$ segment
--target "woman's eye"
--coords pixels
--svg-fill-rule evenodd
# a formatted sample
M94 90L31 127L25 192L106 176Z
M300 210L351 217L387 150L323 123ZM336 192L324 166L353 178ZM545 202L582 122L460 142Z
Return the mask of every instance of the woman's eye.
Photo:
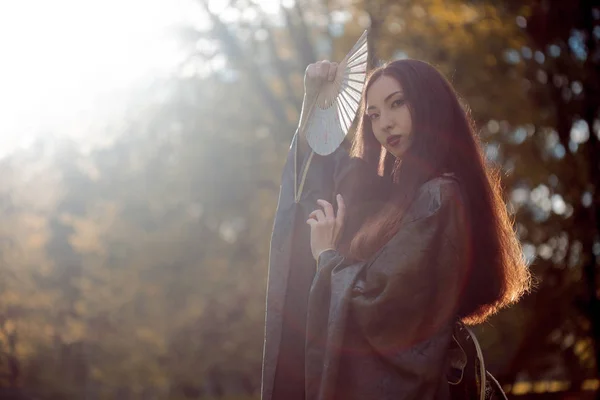
M399 99L395 100L392 104L392 107L399 107L403 105L404 103L404 99Z
M376 119L379 115L375 113L371 114L369 114L368 117L371 121L372 120Z

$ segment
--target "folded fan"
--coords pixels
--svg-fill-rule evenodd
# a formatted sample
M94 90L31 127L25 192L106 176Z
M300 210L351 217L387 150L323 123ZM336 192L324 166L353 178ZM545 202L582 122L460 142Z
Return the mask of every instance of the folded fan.
M349 130L358 110L366 77L368 53L367 38L367 31L365 31L344 59L338 66L337 72L334 80L324 84L309 111L305 131L305 136L311 149L319 155L327 155L333 153L343 141Z

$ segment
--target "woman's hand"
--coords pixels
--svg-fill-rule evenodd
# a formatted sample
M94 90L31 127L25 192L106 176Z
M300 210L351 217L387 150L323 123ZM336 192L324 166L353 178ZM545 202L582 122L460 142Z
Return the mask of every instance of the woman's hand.
M304 87L305 91L302 105L301 114L298 127L302 139L300 142L300 149L304 152L308 151L308 145L305 136L305 130L311 108L315 105L319 93L322 87L325 83L334 81L337 72L338 64L326 60L324 60L308 65L305 71L304 82Z
M327 61L329 60L324 60L308 65L305 71L304 81L305 95L305 100L310 99L318 95L320 88L327 82L333 82L337 72L338 63Z
M338 206L337 215L334 215L333 206L328 202L324 200L317 200L317 203L324 209L318 209L313 211L306 222L310 225L311 235L310 243L313 257L317 260L322 251L336 248L343 226L345 215L345 205L342 197L339 193L336 197Z

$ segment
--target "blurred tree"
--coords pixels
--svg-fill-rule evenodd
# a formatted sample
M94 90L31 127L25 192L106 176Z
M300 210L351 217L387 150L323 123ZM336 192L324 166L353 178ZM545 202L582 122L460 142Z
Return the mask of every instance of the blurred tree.
M459 1L455 0L301 0L283 3L279 15L267 14L257 1L228 1L240 11L232 21L213 11L206 0L197 1L211 23L203 30L181 27L181 38L192 50L176 76L140 94L124 120L106 128L122 132L115 141L86 154L69 141L46 137L38 147L18 153L0 163L0 347L0 387L25 387L41 399L190 398L256 394L259 390L268 250L281 167L297 122L306 64L324 58L340 60L367 26L371 26L372 65L386 59L410 56L432 62L450 78L477 119L490 161L504 168L508 202L517 220L517 227L540 283L536 292L479 329L490 367L506 382L536 378L584 379L598 369L597 318L598 194L598 121L597 47L600 11L592 3Z
M506 126L501 129L508 142L499 158L512 173L509 180L513 189L513 204L517 210L517 223L524 243L536 257L535 268L540 279L536 295L529 305L532 317L525 324L526 335L517 354L506 370L506 374L514 376L518 370L530 371L530 377L549 375L567 377L572 383L572 390L578 390L584 379L600 375L600 357L598 339L600 335L600 319L598 269L599 240L598 189L600 182L598 128L600 97L598 75L600 64L598 45L600 25L600 5L590 1L569 2L549 1L535 1L516 18L516 23L528 34L529 40L525 45L510 49L507 53L512 64L526 67L525 89L536 105L536 117L526 126Z

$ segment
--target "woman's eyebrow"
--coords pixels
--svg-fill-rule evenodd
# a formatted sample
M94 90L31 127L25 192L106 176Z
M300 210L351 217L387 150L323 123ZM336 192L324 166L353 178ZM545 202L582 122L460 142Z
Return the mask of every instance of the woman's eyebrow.
M384 103L386 102L392 97L397 94L401 94L404 93L400 90L395 92L394 92L389 95L384 99ZM370 110L376 108L375 106L369 106L368 105L367 110Z

